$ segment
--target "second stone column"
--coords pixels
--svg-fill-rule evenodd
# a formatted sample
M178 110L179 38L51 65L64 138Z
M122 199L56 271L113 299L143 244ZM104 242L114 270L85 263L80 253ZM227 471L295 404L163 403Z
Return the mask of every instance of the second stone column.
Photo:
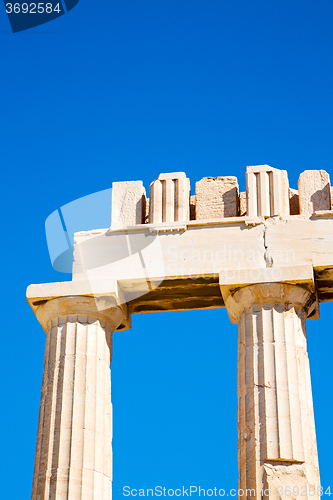
M313 301L309 292L300 286L278 283L269 283L247 286L237 289L226 297L226 307L234 322L238 323L239 334L238 345L238 449L240 498L272 499L319 498L320 484L312 398L305 323L308 308Z

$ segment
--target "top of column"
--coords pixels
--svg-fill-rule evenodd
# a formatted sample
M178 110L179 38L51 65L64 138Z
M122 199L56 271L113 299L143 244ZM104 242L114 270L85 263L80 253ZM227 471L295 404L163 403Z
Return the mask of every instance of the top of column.
M226 308L232 323L238 323L239 315L245 308L266 303L284 304L287 310L293 307L301 308L305 313L307 319L315 319L319 317L319 304L314 282L313 269L311 266L292 266L294 267L274 268L266 268L254 270L252 269L244 269L235 271L233 275L221 272L220 275L220 286Z
M44 330L47 331L47 323L58 317L66 315L77 315L90 316L109 323L114 329L125 330L131 327L131 318L125 300L123 299L117 283L113 280L105 280L105 282L88 281L86 282L64 282L35 285L30 285L27 290L27 297L28 301Z

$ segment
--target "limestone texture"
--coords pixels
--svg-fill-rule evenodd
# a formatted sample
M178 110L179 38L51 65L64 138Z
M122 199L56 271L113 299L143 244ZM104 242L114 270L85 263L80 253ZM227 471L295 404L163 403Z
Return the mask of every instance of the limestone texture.
M230 176L226 177L206 177L197 182L195 187L196 209L196 220L207 219L216 219L228 217L235 217L239 215L239 207L238 182L236 177Z
M146 202L145 190L142 181L126 181L124 182L113 182L112 187L112 200L111 223L111 228L116 229L128 226L133 226L138 224L142 224L145 222Z
M300 174L298 184L300 213L306 215L312 215L315 211L330 210L331 208L331 199L330 178L328 173L323 170L307 170Z

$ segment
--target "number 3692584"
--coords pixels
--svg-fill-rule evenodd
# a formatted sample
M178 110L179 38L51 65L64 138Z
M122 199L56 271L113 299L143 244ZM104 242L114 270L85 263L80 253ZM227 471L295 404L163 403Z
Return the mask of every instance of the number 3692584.
M27 13L31 14L38 13L50 13L55 12L60 13L62 9L61 10L59 2L55 7L50 3L29 3L31 4L25 3L20 4L18 3L6 3L6 11L8 14L15 13L22 13L26 14Z

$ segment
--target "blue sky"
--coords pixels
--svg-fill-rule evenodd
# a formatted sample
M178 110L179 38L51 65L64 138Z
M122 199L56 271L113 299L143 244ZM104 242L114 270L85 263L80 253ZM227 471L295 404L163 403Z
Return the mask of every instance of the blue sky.
M205 176L236 175L244 191L246 166L265 163L288 171L290 186L296 188L299 174L306 169L326 169L333 179L333 29L333 4L328 1L297 1L151 0L114 2L81 0L71 12L50 23L13 35L3 6L0 10L1 72L1 165L2 263L2 341L0 374L2 385L1 438L1 490L3 498L22 500L30 497L33 470L45 335L25 300L25 288L30 284L69 279L51 268L44 231L45 219L57 208L90 193L110 188L113 181L143 180L146 190L160 172L185 171L190 179L193 193L195 182ZM236 376L237 328L230 324L225 310L135 316L131 331L115 334L112 373L112 395L114 407L114 499L121 499L122 486L140 487L197 485L230 489L237 486ZM322 484L333 488L331 465L332 436L330 430L332 407L331 388L332 304L321 305L321 319L308 322L309 347ZM102 224L110 215L101 213Z

